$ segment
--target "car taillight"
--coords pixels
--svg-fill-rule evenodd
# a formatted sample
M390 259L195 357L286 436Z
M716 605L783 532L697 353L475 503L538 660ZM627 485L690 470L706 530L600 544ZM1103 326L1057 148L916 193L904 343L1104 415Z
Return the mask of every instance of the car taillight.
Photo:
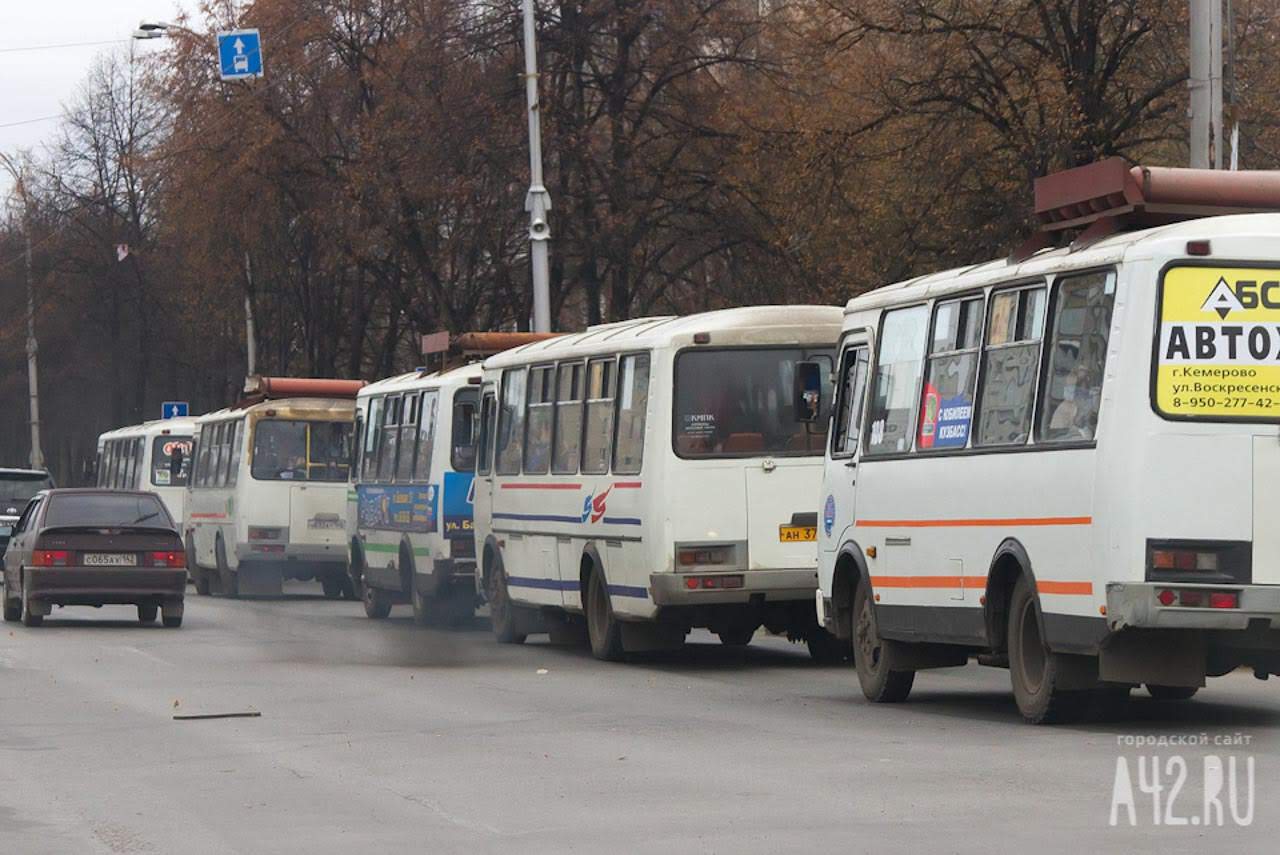
M186 563L184 553L180 551L158 551L149 553L150 563L152 567L170 567L174 568L185 567Z
M68 566L70 563L70 553L65 550L59 550L39 549L32 552L32 565L38 567L49 567Z

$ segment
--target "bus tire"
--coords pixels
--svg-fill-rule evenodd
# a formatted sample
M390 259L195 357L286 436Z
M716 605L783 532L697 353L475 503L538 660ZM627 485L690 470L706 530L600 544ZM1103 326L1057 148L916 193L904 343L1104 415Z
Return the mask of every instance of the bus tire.
M238 584L238 574L230 568L226 558L225 548L223 540L219 534L215 543L215 555L220 591L222 595L231 598L239 597Z
M861 689L867 699L875 703L895 703L905 701L909 695L914 682L915 674L914 670L899 670L894 668L894 661L898 652L898 642L883 639L879 636L875 612L868 585L859 583L854 594L853 631L853 658Z
M1171 686L1155 684L1145 684L1146 690L1153 699L1160 701L1175 701L1190 700L1198 691L1198 687L1178 686Z
M1026 721L1033 724L1050 724L1070 720L1081 712L1082 693L1062 690L1057 684L1063 666L1061 656L1049 650L1042 637L1037 598L1029 577L1024 574L1017 579L1010 601L1007 644L1012 689L1018 709Z
M392 606L390 595L384 591L371 585L365 584L362 589L362 598L366 616L371 619L386 619L390 614Z
M358 543L353 540L348 559L347 575L350 586L350 598L363 601L364 573L363 553Z
M589 638L593 655L599 660L615 662L623 660L625 652L622 643L622 626L613 613L606 581L598 567L591 571L588 583L586 616Z
M514 644L523 644L528 636L523 630L520 608L511 602L505 571L499 559L494 564L488 574L486 590L490 609L491 624L496 640L501 643Z
M195 550L192 536L188 534L185 540L186 558L187 566L197 594L203 596L208 596L211 592L211 584L208 572L199 566L195 559Z
M339 599L342 595L343 591L342 580L337 574L327 573L321 576L320 580L324 596L328 599Z

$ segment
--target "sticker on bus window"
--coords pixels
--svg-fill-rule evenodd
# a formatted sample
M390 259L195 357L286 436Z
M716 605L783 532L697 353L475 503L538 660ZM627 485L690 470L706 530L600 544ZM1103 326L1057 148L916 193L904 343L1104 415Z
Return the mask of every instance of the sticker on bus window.
M1187 266L1166 270L1162 286L1155 388L1155 409L1167 416L1225 419L1280 420L1280 269L1226 268Z

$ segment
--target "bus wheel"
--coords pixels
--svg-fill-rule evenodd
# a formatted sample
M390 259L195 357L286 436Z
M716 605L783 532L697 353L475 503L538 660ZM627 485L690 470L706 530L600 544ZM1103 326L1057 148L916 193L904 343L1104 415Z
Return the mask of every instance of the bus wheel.
M363 585L362 597L366 616L371 619L385 619L390 615L392 604L387 592L368 584Z
M527 636L522 630L518 607L511 602L504 567L499 563L495 563L489 574L487 588L487 596L489 603L492 628L496 638L500 643L523 644Z
M1147 691L1153 699L1161 701L1177 701L1191 699L1198 691L1198 687L1172 686L1153 684L1145 684Z
M192 535L187 535L185 543L186 559L188 571L191 576L197 595L208 596L211 591L211 586L208 571L200 568L195 559L195 552Z
M1062 666L1061 656L1050 651L1042 638L1035 593L1027 576L1018 578L1011 597L1008 635L1009 667L1013 692L1017 706L1026 721L1034 724L1063 722L1079 714L1082 698L1081 693L1059 689L1057 684Z
M238 585L238 574L230 568L226 558L224 541L219 536L215 545L215 557L220 585L220 591L225 597L235 598L239 596Z
M906 700L913 685L915 672L911 670L895 670L893 666L897 647L896 642L883 639L879 636L872 599L868 595L868 585L859 585L855 593L854 610L855 620L853 646L853 659L862 691L868 700L877 703L894 703Z
M596 658L606 661L621 661L624 656L620 622L614 617L603 574L598 569L591 572L588 584L588 593L586 614L589 638L593 654Z

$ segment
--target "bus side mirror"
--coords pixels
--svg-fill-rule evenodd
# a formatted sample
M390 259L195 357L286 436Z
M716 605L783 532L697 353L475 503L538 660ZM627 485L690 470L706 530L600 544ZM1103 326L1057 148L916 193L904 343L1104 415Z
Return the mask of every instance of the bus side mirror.
M823 366L817 361L803 361L796 364L794 402L796 420L803 423L812 423L818 421L822 403L822 376Z

